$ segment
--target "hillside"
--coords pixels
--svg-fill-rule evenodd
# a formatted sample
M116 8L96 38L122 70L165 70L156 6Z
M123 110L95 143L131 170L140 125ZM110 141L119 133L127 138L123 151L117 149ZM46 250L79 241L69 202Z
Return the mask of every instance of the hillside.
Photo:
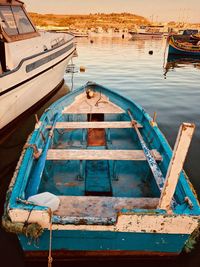
M119 14L115 13L107 14L101 13L85 15L65 15L45 14L45 15L34 13L29 13L35 25L40 26L53 26L66 27L80 29L84 29L84 30L98 27L102 27L104 29L112 28L123 29L127 28L130 29L137 25L146 24L149 22L146 18L134 14L126 13L121 13Z

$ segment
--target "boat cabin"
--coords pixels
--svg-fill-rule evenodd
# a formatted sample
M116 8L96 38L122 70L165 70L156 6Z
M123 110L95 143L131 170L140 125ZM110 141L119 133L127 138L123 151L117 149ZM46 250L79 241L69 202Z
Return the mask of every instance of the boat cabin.
M23 2L15 0L0 0L0 74L5 72L8 70L6 60L6 47L5 43L10 43L31 38L38 36L40 36L30 19L24 7L24 6Z
M34 36L38 36L39 34L30 19L24 7L24 4L20 1L4 0L0 0L0 21L1 27L0 31L1 35L1 38L3 41L10 42L27 39L27 38L31 38Z

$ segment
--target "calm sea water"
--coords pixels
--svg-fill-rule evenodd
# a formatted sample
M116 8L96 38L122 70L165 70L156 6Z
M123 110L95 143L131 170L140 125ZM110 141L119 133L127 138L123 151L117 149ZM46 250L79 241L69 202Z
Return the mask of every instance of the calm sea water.
M200 92L200 63L181 60L169 64L164 57L165 52L166 40L147 39L145 40L133 40L129 38L99 36L95 37L77 39L77 45L78 57L73 58L74 69L74 73L66 73L65 78L65 84L54 96L32 113L27 114L26 118L21 121L8 133L1 137L0 144L0 171L1 175L0 182L0 211L3 212L3 204L5 200L5 193L20 154L22 147L33 128L35 122L34 113L41 115L44 110L53 102L69 91L69 89L74 89L84 84L88 81L94 81L114 90L132 99L142 106L151 115L157 111L157 121L160 128L173 148L179 126L181 122L194 122L196 125L196 129L186 162L184 167L197 192L200 196ZM6 233L0 229L0 266L24 266L23 255L16 236ZM193 252L187 255L182 255L175 259L168 261L159 260L160 265L169 266L190 266L197 267L200 263L200 241ZM150 261L128 259L121 261L120 265L125 261L126 266L143 266L147 264L153 266L159 263L155 259ZM97 261L89 262L85 262L86 266L118 264L115 260L99 262ZM83 263L55 263L54 266L77 266ZM80 72L80 66L85 67L85 72ZM36 262L27 266L40 266ZM149 53L150 50L154 52L151 56ZM48 266L44 262L41 266Z

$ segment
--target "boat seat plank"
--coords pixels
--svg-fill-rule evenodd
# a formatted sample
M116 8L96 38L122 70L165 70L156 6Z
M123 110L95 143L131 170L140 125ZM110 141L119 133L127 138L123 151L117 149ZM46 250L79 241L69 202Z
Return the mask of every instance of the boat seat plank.
M61 223L66 224L112 224L116 222L117 217L117 213L124 209L131 211L131 210L136 209L155 209L159 202L159 198L130 198L114 197L92 196L59 196L60 204L58 210L54 212L54 216L57 216L57 221L59 217Z
M85 109L69 110L64 110L63 109L62 114L70 114L68 115L75 114L79 114L77 115L82 114L121 114L125 113L124 111L120 111L120 110L111 108L109 109L104 109L104 107L101 109L94 108L92 109Z
M118 121L110 122L112 121L107 122L103 121L105 122L57 122L55 128L60 129L80 129L85 128L83 129L94 128L104 128L102 129L109 128L115 129L126 128L131 128L133 127L131 122L129 121ZM137 122L137 127L142 129L142 125L138 123Z
M143 150L93 150L83 149L79 150L59 149L49 149L47 153L47 160L131 160L137 160L139 161L146 160L145 154L144 154ZM162 156L160 154L157 150L153 149L152 151L151 149L152 156L156 159L154 160L160 161L162 160Z

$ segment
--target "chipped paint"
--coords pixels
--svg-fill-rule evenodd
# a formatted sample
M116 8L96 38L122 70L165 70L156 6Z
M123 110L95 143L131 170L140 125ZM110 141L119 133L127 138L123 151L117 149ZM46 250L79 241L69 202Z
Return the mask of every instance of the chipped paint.
M80 230L95 231L132 232L136 232L140 233L145 231L146 233L150 233L154 232L158 233L179 234L190 234L198 227L199 223L199 218L194 216L178 215L171 215L173 216L166 215L138 214L119 214L115 225L85 225L86 222L85 219L80 219L77 225L69 224L65 225L57 224L53 224L52 227L53 230ZM49 228L50 215L47 210L45 211L37 211L33 210L30 215L29 220L30 223L36 223L40 224L44 228ZM29 211L21 210L10 210L9 215L13 223L14 222L26 222L29 215Z

